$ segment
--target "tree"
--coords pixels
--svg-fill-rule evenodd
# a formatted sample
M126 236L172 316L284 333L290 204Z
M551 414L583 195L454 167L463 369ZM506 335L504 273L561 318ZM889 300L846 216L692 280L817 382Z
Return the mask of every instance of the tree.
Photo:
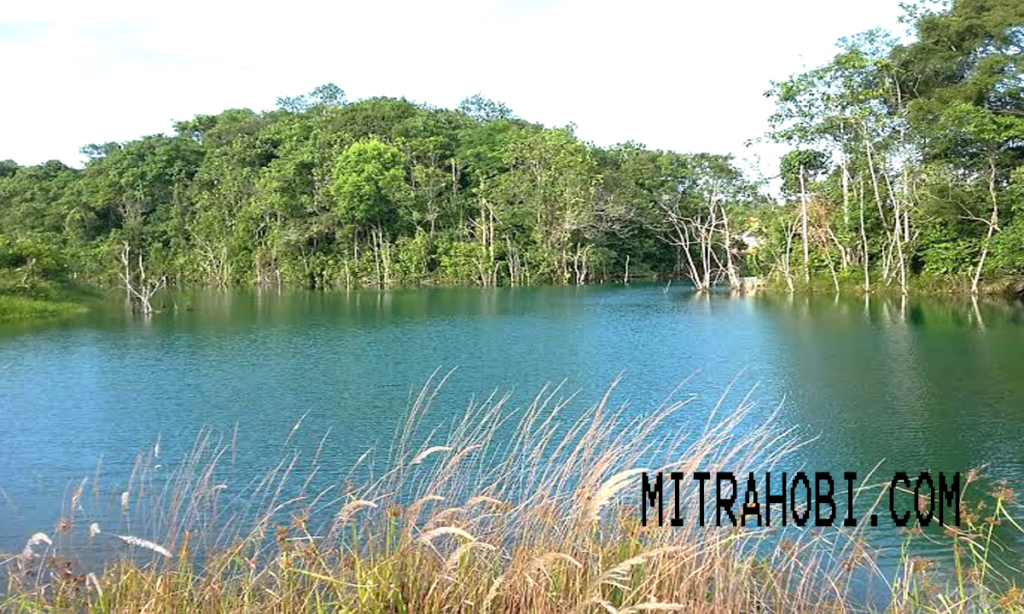
M328 83L317 87L311 91L309 96L312 100L311 106L317 106L321 105L330 106L343 106L346 102L346 96L345 91L333 83Z
M390 266L390 246L391 232L399 220L399 209L407 194L405 180L405 157L398 148L376 139L358 141L346 149L338 159L334 172L333 192L337 201L337 212L342 219L355 227L354 238L354 252L358 252L359 230L368 230L371 235L378 285L391 283Z
M866 292L892 286L905 293L918 277L941 276L981 293L991 281L1024 273L1024 151L1021 4L1011 0L959 0L907 13L917 38L900 44L879 29L842 39L831 61L771 85L775 108L768 137L789 147L780 169L784 203L766 203L763 181L746 176L730 156L650 150L636 142L604 148L580 141L572 126L550 128L515 117L507 106L476 93L450 111L389 96L348 102L342 89L330 83L298 96L281 98L276 110L231 109L174 122L174 134L84 146L86 164L81 171L54 161L31 166L0 162L0 243L21 246L50 246L53 254L19 247L15 287L42 287L62 274L97 283L138 283L143 268L149 282L338 285L414 283L482 284L581 283L685 276L701 291L723 281L736 288L745 274L781 277L790 288L800 260L807 289L827 274L837 291L851 275ZM121 256L127 241L130 266Z
M964 219L981 228L980 251L971 282L971 292L977 294L994 235L1000 228L999 192L1005 189L1011 176L1024 162L1024 47L1024 5L1010 0L959 0L943 11L919 11L915 24L917 41L894 50L894 60L900 68L912 126L922 135L922 156L932 165L950 170L953 176L966 177L983 184L989 211L982 213L976 205L961 205Z
M802 231L805 283L809 283L810 277L809 243L808 220L808 201L807 184L815 177L828 169L828 156L822 152L813 150L797 150L788 153L782 157L780 164L784 191L799 193L801 208L800 216Z
M458 109L478 121L483 122L515 118L512 112L504 103L486 98L483 94L478 92L464 99L458 107Z
M0 161L0 177L8 177L13 175L18 171L19 165L15 161L10 159Z

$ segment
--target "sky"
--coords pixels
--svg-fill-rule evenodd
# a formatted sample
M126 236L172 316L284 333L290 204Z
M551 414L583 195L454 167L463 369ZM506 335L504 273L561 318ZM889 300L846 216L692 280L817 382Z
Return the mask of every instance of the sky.
M80 147L87 143L130 140L147 134L171 133L173 121L232 108L273 109L278 97L305 93L329 81L345 89L349 100L384 95L451 108L476 91L506 104L520 117L554 127L574 123L580 138L604 146L631 140L658 149L728 153L753 162L760 158L763 173L775 173L779 146L744 146L765 132L773 103L762 95L772 81L829 61L838 38L880 26L900 33L898 0L717 0L713 1L489 0L288 2L191 0L157 3L134 0L58 0L46 3L9 0L0 14L0 57L5 57L0 112L0 158L33 165L53 158L80 167Z

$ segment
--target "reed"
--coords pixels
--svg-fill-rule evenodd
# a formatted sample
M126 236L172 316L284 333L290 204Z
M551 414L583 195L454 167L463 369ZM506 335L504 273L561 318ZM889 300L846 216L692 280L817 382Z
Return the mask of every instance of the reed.
M0 600L2 611L193 612L611 612L848 612L883 607L898 611L958 611L1024 607L1023 595L995 570L992 524L1013 521L1005 505L1014 495L1008 488L998 494L991 522L969 514L965 527L944 537L957 557L956 570L940 573L903 550L896 575L884 573L861 528L827 530L681 526L640 526L639 470L763 472L779 465L805 442L757 412L749 394L731 407L723 398L703 421L681 415L694 407L693 398L670 399L647 413L611 401L614 384L601 401L568 417L573 396L548 387L523 408L510 407L509 397L495 395L430 431L423 428L444 378L435 378L424 387L379 465L371 452L321 490L313 489L326 439L309 455L285 447L280 460L246 483L230 467L236 441L204 430L185 459L166 468L157 448L140 453L128 484L111 494L117 528L100 526L95 502L83 497L84 481L73 491L68 526L53 539L42 532L31 537L22 552L6 560L7 592ZM115 555L87 569L74 553L83 540L107 539ZM886 603L865 602L852 578L886 587ZM877 507L882 490L865 486L855 497ZM683 517L697 517L697 497L684 497ZM699 430L687 431L677 425L696 423ZM907 539L936 538L908 533Z

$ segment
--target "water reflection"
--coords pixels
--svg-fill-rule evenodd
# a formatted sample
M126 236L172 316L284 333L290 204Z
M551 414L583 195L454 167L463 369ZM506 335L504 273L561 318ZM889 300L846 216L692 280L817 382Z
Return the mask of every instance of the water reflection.
M373 443L384 448L402 419L412 390L439 366L459 368L438 399L438 421L459 412L470 399L512 390L511 404L524 404L547 383L567 380L565 391L579 390L580 405L597 399L616 376L626 371L617 395L639 413L658 405L680 381L690 378L685 391L703 399L665 428L665 437L684 436L703 425L720 394L735 380L734 398L759 385L753 395L763 418L781 404L778 420L814 440L792 462L819 471L866 473L881 461L879 476L898 471L964 471L987 463L991 475L1024 485L1024 404L1024 316L1020 305L988 300L921 299L891 296L694 293L680 286L633 287L344 290L333 292L301 292L272 287L240 291L195 291L166 293L159 313L146 321L125 314L116 296L108 308L69 320L2 325L0 334L0 487L18 504L19 514L0 514L0 551L20 548L26 536L51 523L65 487L92 473L101 458L110 489L122 488L135 450L162 435L166 456L187 449L201 424L229 433L238 423L238 467L259 466L278 449L266 449L308 412L295 444L315 448L326 431L333 432L327 455L338 476ZM886 548L899 547L901 536L881 528L874 533Z

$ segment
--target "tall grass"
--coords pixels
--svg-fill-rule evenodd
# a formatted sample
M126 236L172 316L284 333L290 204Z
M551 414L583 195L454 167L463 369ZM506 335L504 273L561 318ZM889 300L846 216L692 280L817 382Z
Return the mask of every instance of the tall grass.
M506 395L471 404L453 419L431 420L441 377L422 388L389 451L368 452L325 488L313 488L327 468L322 460L329 438L307 454L288 452L264 473L248 482L234 482L235 436L219 438L204 430L184 460L164 469L158 443L138 456L126 490L117 499L117 527L97 523L102 496L89 497L88 479L75 486L55 531L31 537L22 552L7 559L8 589L0 604L4 611L87 610L102 612L288 612L292 611L443 612L651 612L858 611L872 606L861 590L866 583L884 586L890 609L949 611L1019 605L1013 588L986 575L992 532L985 536L983 521L951 536L950 545L971 569L925 585L935 575L907 553L895 579L882 572L861 528L829 530L697 527L697 496L682 497L684 527L640 526L639 471L765 471L786 460L801 444L794 432L757 413L748 396L731 408L721 400L703 421L686 415L692 399L670 400L648 413L612 403L611 388L598 403L579 411L559 388L546 389L524 408L512 408ZM120 553L100 564L75 557L76 550L103 545ZM866 488L856 494L863 510L877 505L882 490ZM682 431L679 424L702 424L696 432Z

